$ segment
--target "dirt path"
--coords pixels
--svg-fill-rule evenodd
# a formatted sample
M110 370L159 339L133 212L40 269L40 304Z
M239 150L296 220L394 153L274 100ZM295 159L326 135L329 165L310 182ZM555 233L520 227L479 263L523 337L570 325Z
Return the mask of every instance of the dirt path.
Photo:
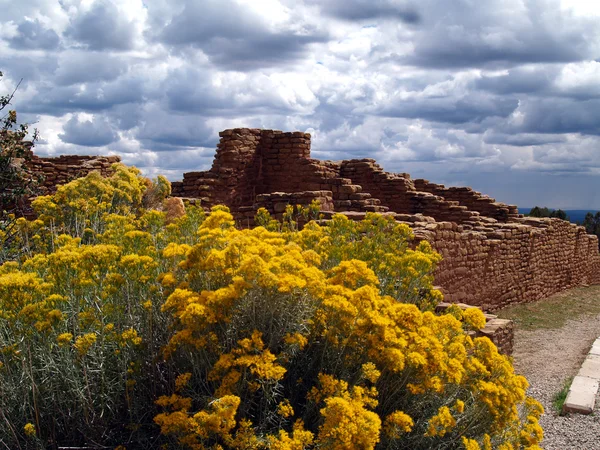
M529 394L542 403L546 411L541 420L541 424L545 432L545 437L541 446L547 450L600 450L600 399L596 399L596 406L594 414L587 416L575 414L562 417L557 414L552 405L554 395L561 390L566 380L576 375L584 359L594 340L600 336L600 314L584 314L575 319L566 321L559 329L548 329L520 330L517 322L517 329L515 333L514 364L517 372L526 376L530 383Z

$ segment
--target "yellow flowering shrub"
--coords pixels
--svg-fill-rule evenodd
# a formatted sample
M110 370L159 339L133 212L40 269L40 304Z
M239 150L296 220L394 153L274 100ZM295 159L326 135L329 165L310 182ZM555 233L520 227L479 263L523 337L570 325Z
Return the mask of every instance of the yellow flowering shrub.
M163 178L148 182L136 170L116 165L114 176L105 179L93 174L59 188L55 195L36 199L37 221L18 220L18 240L23 249L20 259L0 264L0 395L6 420L0 420L0 433L10 446L26 448L34 436L40 446L97 444L130 448L253 449L493 448L536 449L543 436L538 421L543 409L525 394L527 383L487 338L471 338L467 332L485 325L483 314L475 308L439 316L432 312L442 293L433 288L433 271L440 257L425 241L415 245L411 229L387 217L370 214L359 223L337 214L327 226L308 221L299 231L296 213L305 221L318 217L318 204L305 209L289 207L282 225L260 210L255 229L237 229L227 207L215 207L208 216L199 208L187 208L184 215L151 210L169 190Z
M195 402L200 412L211 415L211 401L232 395L241 400L235 413L239 424L218 438L194 430L195 409L165 412L155 418L165 433L173 436L182 445L201 448L224 443L235 449L237 432L251 433L241 422L251 420L255 447L302 448L293 438L298 419L311 445L326 448L437 448L466 437L478 445L488 438L496 444L509 444L524 449L541 441L538 403L525 397L526 379L515 375L509 360L500 354L487 338L470 338L467 331L485 326L485 318L479 309L468 309L457 318L450 314L438 316L429 311L440 297L431 284L431 271L440 257L424 242L410 249L411 230L375 215L368 215L366 221L357 223L337 215L327 228L310 222L299 232L291 226L276 228L263 210L259 219L268 226L245 230L236 229L226 211L221 208L214 211L215 217L200 226L198 243L190 247L179 264L188 287L173 289L161 309L175 317L175 331L164 351L169 358L189 357L186 370L195 374L184 391L191 396L202 392L206 399ZM184 425L174 428L167 426L175 419ZM206 376L198 373L201 366Z

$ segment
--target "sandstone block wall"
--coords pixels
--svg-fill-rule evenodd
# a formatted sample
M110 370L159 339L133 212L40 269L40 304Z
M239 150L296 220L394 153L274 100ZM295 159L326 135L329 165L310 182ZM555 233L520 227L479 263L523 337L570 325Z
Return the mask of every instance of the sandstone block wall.
M292 133L270 130L248 129L233 129L222 132L213 165L209 171L184 174L183 181L173 183L173 195L202 199L202 204L209 207L220 202L229 206L239 223L244 226L253 226L253 217L258 208L264 207L276 217L280 217L287 204L309 204L312 199L320 199L325 220L337 211L359 221L369 211L395 215L395 219L409 224L413 229L417 240L426 239L444 258L435 273L436 284L440 285L447 301L462 302L479 306L486 311L494 311L510 304L533 301L574 286L600 282L600 256L597 238L586 234L583 228L558 219L533 219L520 216L516 206L504 204L469 188L446 187L423 180L412 180L408 174L387 173L372 159L340 161L321 161L310 158L310 135L298 132Z
M36 180L38 190L40 195L47 195L55 192L58 186L69 182L77 178L85 176L93 171L97 171L104 177L108 176L112 174L112 165L121 161L119 156L94 156L62 155L58 157L40 157L34 154L31 150L32 146L31 142L24 141L23 145L28 153L27 158L19 159L16 163L26 165L32 172ZM19 206L19 210L25 217L32 218L35 216L31 207L30 199L24 199ZM8 205L9 210L16 205Z
M282 221L284 217L284 213L289 204L294 208L294 218L298 223L299 226L303 226L309 219L298 214L298 206L307 207L315 200L319 202L321 212L334 212L334 206L332 191L303 191L292 193L278 192L257 195L254 205L239 207L236 209L236 213L238 224L244 227L251 227L255 225L254 218L258 209L263 208L267 210L273 218Z
M221 203L229 206L236 217L245 220L247 208L254 205L259 195L277 192L285 193L331 191L333 201L337 210L383 212L389 210L368 192L363 192L360 185L353 184L351 180L340 176L340 164L329 161L321 161L310 158L310 135L299 132L286 133L275 130L243 129L224 130L220 134L221 138L212 167L209 171L184 174L183 181L172 183L172 192L175 196L199 198L204 199L204 204L208 207Z
M446 301L467 303L480 306L486 311L494 311L511 304L529 302L543 298L565 289L584 284L600 283L600 257L597 237L586 234L584 229L559 219L543 219L519 218L510 223L490 222L473 230L466 230L457 224L445 222L432 224L415 229L416 239L426 239L444 257L435 274L436 284L442 287Z
M96 156L62 155L58 157L40 157L32 155L28 165L34 173L40 176L40 186L42 193L46 194L55 192L58 185L64 184L74 179L85 176L92 171L96 171L100 172L102 176L108 176L113 173L111 168L114 163L120 162L119 156L108 156L108 157Z
M425 239L444 257L435 273L436 284L441 287L447 301L462 302L479 306L486 311L494 311L510 304L533 301L577 285L600 283L600 256L597 237L586 234L584 228L556 219L533 219L519 215L516 207L498 202L469 188L446 187L423 180L414 180L406 173L397 174L385 172L374 160L322 161L310 158L310 135L299 132L286 133L274 130L234 129L222 131L212 168L208 171L185 173L182 181L173 183L173 196L188 198L206 207L221 204L229 206L241 226L254 226L253 217L261 206L280 219L287 204L308 205L315 198L321 203L321 212L326 219L335 213L343 213L358 221L369 211L393 215L395 219L412 226L417 241ZM57 185L96 170L108 176L112 164L119 161L119 157L65 156L54 158L40 158L33 156L31 164L35 171L43 175L46 192L53 192Z
M383 205L393 211L402 213L427 215L441 221L445 220L460 223L468 223L478 220L479 213L470 210L465 206L460 205L457 201L449 201L435 193L418 190L408 174L395 174L386 172L372 159L342 161L340 168L342 176L349 178L379 199Z
M499 221L504 222L518 217L518 211L516 206L497 202L492 198L474 191L469 187L451 187L447 188L443 185L439 184L431 183L427 180L422 179L418 179L414 181L415 188L420 191L427 192L444 198L449 201L456 201L459 205L467 207L468 210L479 212L481 215L491 217Z

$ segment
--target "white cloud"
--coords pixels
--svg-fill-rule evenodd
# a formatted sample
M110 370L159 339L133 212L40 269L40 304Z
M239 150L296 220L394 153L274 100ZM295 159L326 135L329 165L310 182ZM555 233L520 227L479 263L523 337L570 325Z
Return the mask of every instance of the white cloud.
M187 0L25 0L4 4L0 24L0 69L6 76L0 83L0 94L12 90L20 78L25 79L13 103L22 117L36 121L43 139L36 148L40 154L81 153L118 154L153 177L162 171L176 180L183 171L209 168L220 129L243 126L309 131L313 134L313 155L320 158L375 157L389 170L408 171L435 181L472 183L499 197L517 195L503 180L519 185L519 176L539 180L540 197L548 183L545 176L577 173L592 176L600 171L600 130L596 119L600 114L600 63L596 60L600 50L599 8L593 2L572 0L491 0L487 2L428 0L330 0L209 0L202 2ZM580 193L569 180L564 187ZM589 206L598 199L589 195Z

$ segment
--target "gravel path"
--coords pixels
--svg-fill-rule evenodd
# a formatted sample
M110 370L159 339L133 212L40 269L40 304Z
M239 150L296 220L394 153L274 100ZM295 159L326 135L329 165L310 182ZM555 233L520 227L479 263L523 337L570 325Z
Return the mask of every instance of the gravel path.
M589 416L574 414L562 417L557 415L552 405L553 396L560 391L567 379L576 375L594 340L600 336L600 315L568 321L562 328L554 330L515 331L514 364L517 372L527 377L530 384L529 394L541 402L546 410L540 421L546 435L541 445L545 450L600 450L600 398L596 399L595 412Z

